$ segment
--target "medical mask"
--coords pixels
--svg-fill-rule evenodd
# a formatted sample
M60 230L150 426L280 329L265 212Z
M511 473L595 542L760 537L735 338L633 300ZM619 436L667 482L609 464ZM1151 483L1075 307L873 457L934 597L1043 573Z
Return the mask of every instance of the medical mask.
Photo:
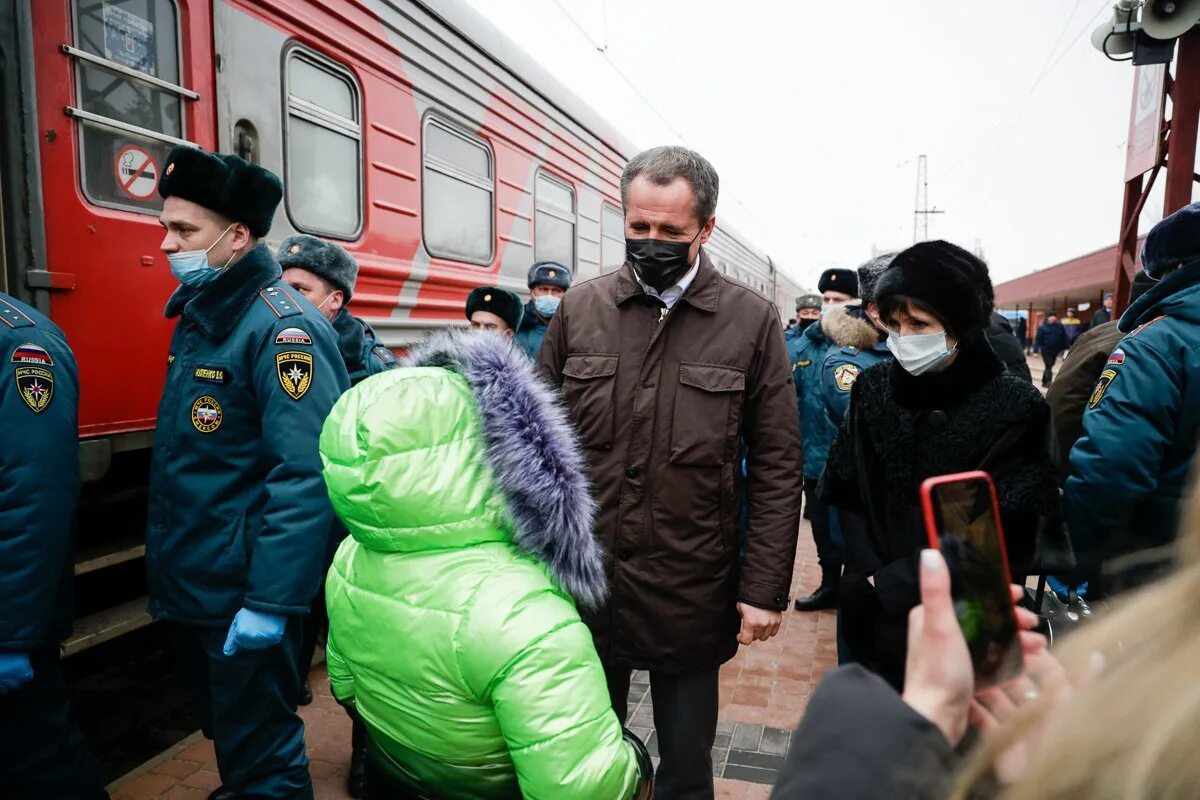
M640 280L659 293L677 284L682 277L687 274L691 266L688 258L691 245L700 236L700 231L692 240L687 242L652 239L634 239L626 238L626 252Z
M549 295L545 295L534 298L533 302L538 313L545 318L551 318L561 304L561 298L556 296Z
M840 312L846 308L850 301L838 303L827 303L822 305L821 312L821 316L824 317L832 313Z
M181 285L193 289L199 289L209 284L221 274L221 270L229 266L235 256L231 255L229 259L222 267L214 268L208 263L208 254L224 237L232 227L232 223L206 250L183 251L167 254L171 270Z
M946 335L944 331L930 334L915 334L902 336L893 331L889 331L887 341L888 347L900 365L912 375L917 376L936 369L954 354L958 346L946 348Z

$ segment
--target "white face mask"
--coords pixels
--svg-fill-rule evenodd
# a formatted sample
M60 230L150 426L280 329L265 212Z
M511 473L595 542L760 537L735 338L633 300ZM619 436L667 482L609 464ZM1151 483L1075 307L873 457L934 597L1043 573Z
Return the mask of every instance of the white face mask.
M946 348L946 335L944 331L930 334L915 334L904 336L889 330L887 345L897 361L906 371L915 376L934 370L951 357L958 347Z
M821 313L822 317L845 309L850 301L844 302L828 303L822 304Z

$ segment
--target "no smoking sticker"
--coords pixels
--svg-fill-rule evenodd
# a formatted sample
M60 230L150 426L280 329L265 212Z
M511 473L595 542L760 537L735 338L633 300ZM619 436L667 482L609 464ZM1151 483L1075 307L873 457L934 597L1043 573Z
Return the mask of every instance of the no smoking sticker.
M145 201L154 196L157 186L159 174L158 167L150 153L138 146L127 145L118 152L114 164L117 185L121 192L138 201Z

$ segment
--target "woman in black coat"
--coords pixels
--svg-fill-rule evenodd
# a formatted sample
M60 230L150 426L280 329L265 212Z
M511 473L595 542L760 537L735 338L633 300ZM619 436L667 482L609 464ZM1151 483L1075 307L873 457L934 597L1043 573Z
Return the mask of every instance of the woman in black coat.
M1057 510L1058 493L1047 445L1049 411L1041 395L1030 384L1007 372L988 344L986 332L993 309L991 283L985 263L953 243L923 242L899 254L876 286L876 300L895 360L869 369L853 384L850 407L831 450L821 487L823 499L838 508L845 541L845 571L839 593L839 611L849 659L877 673L898 689L903 685L908 612L919 602L915 557L927 540L920 508L920 484L929 477L973 470L987 470L995 481L1013 575L1023 574L1032 558L1038 519Z

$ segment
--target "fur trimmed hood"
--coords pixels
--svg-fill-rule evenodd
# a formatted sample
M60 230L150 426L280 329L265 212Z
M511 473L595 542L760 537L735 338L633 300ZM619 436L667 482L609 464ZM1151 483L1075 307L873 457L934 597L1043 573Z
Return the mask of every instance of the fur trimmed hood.
M852 346L862 350L868 350L876 346L880 340L878 331L868 320L850 313L848 309L843 308L825 314L821 319L820 324L827 337L838 347Z
M554 580L581 604L593 608L602 604L608 594L601 549L592 532L596 508L585 474L585 462L569 419L548 386L536 375L533 365L511 340L492 335L462 332L441 332L414 346L403 366L443 368L465 377L475 397L486 447L486 457L495 480L506 499L513 526L513 541L517 548L545 564Z

